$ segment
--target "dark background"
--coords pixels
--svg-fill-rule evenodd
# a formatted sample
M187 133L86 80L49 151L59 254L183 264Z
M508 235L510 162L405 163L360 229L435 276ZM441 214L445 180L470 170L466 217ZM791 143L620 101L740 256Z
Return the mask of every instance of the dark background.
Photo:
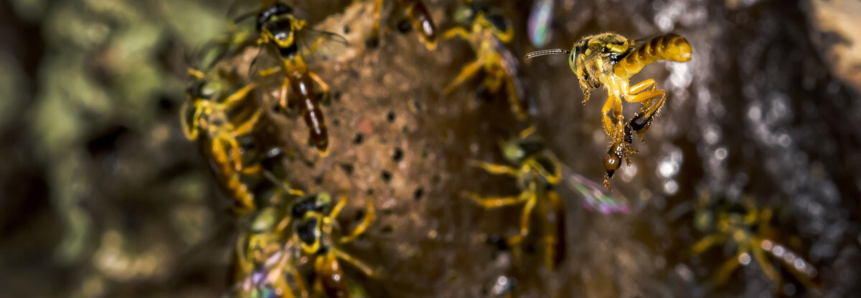
M324 172L321 189L350 189L351 202L345 221L370 198L383 212L368 236L351 247L358 257L387 271L387 275L372 280L347 269L373 297L494 297L494 285L503 276L517 281L512 293L519 297L755 297L776 295L774 287L755 263L740 268L726 285L711 288L707 280L734 251L716 248L692 259L680 254L705 235L693 228L693 202L705 194L736 201L748 195L758 206L774 208L778 240L802 255L817 268L820 290L806 289L786 275L779 295L807 297L854 297L861 293L861 235L858 231L861 152L861 106L858 51L861 5L852 1L770 1L766 0L686 1L559 1L554 15L552 47L568 48L582 36L612 31L634 39L672 31L689 39L694 52L693 60L685 64L659 62L647 68L631 82L654 78L668 94L667 106L637 148L639 152L613 182L616 194L644 207L630 214L603 215L586 210L580 197L564 185L559 185L567 210L567 258L558 272L548 272L533 255L526 264L512 263L509 253L486 243L492 235L514 233L519 207L484 211L458 195L465 190L488 194L513 194L512 181L462 166L470 158L502 163L495 141L534 123L565 166L599 183L608 140L601 131L599 110L606 92L596 91L586 105L564 56L545 57L520 64L519 74L532 109L532 118L521 124L512 119L503 96L476 96L479 80L471 80L449 96L441 91L475 55L464 41L442 41L435 53L426 50L411 32L401 33L395 28L403 13L396 1L387 1L385 12L390 12L381 49L365 51L347 62L313 64L342 96L342 101L324 109L332 124L333 165L353 164L357 170L348 176L335 166ZM230 1L170 0L0 0L0 238L0 297L211 297L223 294L236 227L226 212L227 198L219 192L196 145L183 137L177 115L184 98L186 55L223 31ZM517 58L532 50L525 27L532 1L495 1L495 5L514 22L517 37L508 47ZM344 10L349 1L299 1L313 24ZM453 27L454 1L426 1L441 31ZM297 166L293 175L302 187L325 165L318 159L313 166ZM369 122L376 132L362 146L351 142L358 123ZM297 146L303 146L304 123L283 123ZM389 161L393 146L407 152L402 162ZM394 175L392 182L379 179L381 170ZM425 107L420 112L409 110L414 101ZM636 105L628 104L627 117Z

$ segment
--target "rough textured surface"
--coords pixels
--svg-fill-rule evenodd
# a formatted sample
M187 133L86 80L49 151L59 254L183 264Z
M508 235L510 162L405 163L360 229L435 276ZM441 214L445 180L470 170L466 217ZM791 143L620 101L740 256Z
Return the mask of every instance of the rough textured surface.
M296 185L334 192L349 191L350 206L341 218L348 224L367 200L374 200L380 215L366 237L344 249L386 272L381 278L369 279L348 268L373 297L494 297L502 281L516 279L516 297L757 297L773 295L773 286L755 263L738 270L726 286L713 288L705 282L731 252L716 248L690 260L680 254L703 235L693 228L692 201L702 192L733 198L751 194L759 205L775 207L779 240L808 258L817 268L825 297L846 297L858 292L861 258L859 190L861 95L843 82L842 59L829 68L811 42L823 34L794 1L559 1L551 47L567 48L581 36L609 30L634 38L672 31L688 38L694 50L693 60L685 64L655 63L632 80L655 78L668 93L668 102L631 161L612 182L617 192L646 205L636 214L603 215L586 210L576 193L560 184L567 214L567 259L555 274L542 267L539 254L528 254L519 262L487 241L493 236L515 234L519 207L484 211L459 195L464 189L487 194L516 194L513 181L463 166L467 158L503 163L496 142L534 123L565 166L592 179L600 179L606 144L599 113L604 94L596 91L586 105L563 55L522 62L519 72L532 108L531 120L516 123L503 96L487 96L476 91L480 79L471 80L446 97L440 91L474 55L465 41L442 41L435 53L426 50L412 33L399 33L396 1L386 1L393 10L381 49L354 52L337 63L318 61L310 64L341 96L323 108L329 122L332 153L326 161L307 145L307 129L301 119L274 118L302 160L290 164ZM195 145L183 138L177 116L186 80L183 56L217 34L230 1L20 0L0 3L0 36L5 42L0 47L0 135L9 146L0 147L0 291L2 297L213 297L223 292L235 227L224 211L227 199L220 193ZM517 36L509 48L518 58L530 50L525 30L531 2L497 2L514 22ZM300 2L314 24L346 8L349 1ZM427 1L440 28L451 28L455 1ZM349 29L359 40L367 23L348 17L326 21L328 29L343 34L340 22L358 22ZM813 295L793 283L782 287L800 297ZM635 105L626 105L628 117Z

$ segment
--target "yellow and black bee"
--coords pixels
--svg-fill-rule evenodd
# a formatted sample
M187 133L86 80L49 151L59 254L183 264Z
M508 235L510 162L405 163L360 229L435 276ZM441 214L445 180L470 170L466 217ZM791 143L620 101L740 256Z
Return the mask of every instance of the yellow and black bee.
M450 29L444 33L442 38L446 40L455 37L460 37L469 42L477 56L476 60L465 66L452 83L445 88L444 93L448 94L461 84L483 69L487 75L483 84L490 93L496 93L504 85L512 110L519 119L525 119L527 115L518 93L518 85L516 85L516 59L503 44L512 41L514 34L513 27L510 21L501 14L493 10L482 2L471 2L458 8L455 14L455 19L461 26Z
M652 121L664 104L666 96L665 91L657 89L655 80L649 79L634 85L629 85L629 79L640 71L647 65L660 60L679 62L688 62L692 55L691 46L684 37L673 34L663 35L643 41L629 40L619 34L605 33L584 37L575 44L572 50L557 49L536 51L528 54L526 58L552 54L569 54L569 64L572 70L576 74L581 88L585 92L584 104L589 98L590 91L603 86L608 92L608 97L602 109L603 125L605 131L612 139L612 143L604 159L605 173L604 186L610 189L609 180L621 165L623 156L629 164L629 154L637 152L631 147L633 131L642 139L642 133L647 131ZM642 107L634 116L629 123L625 123L622 111L622 98L629 102L643 103ZM614 119L607 115L612 109Z
M240 136L249 135L262 114L260 110L249 113L241 113L234 115L237 111L243 110L242 107L249 98L249 94L255 87L254 83L239 87L237 80L224 72L213 71L208 75L190 68L189 72L195 79L188 91L189 100L182 105L180 113L183 131L189 140L200 140L204 153L210 161L213 171L219 179L220 183L237 202L240 208L250 209L254 208L253 196L250 189L241 179L241 174L256 174L261 170L259 166L246 166L243 161L243 150L238 140Z
M285 3L275 2L266 6L256 14L256 28L260 36L258 43L262 48L261 53L253 63L251 77L284 77L280 82L278 103L284 111L299 110L309 130L311 143L318 149L323 156L327 155L329 143L326 123L319 103L321 96L315 92L315 84L321 89L322 97L328 96L330 87L313 71L309 70L304 57L309 55L324 42L340 37L333 33L311 30L305 20L299 19L295 16L293 7ZM290 91L293 98L289 100ZM315 39L310 36L317 35ZM261 1L265 3L273 1Z
M781 284L780 273L771 264L768 259L767 254L777 260L795 279L808 288L817 288L812 280L817 274L816 269L800 255L771 239L769 235L771 228L769 224L772 217L772 210L768 208L759 209L753 203L751 198L746 198L740 202L730 202L726 200L712 201L707 195L700 198L696 208L695 221L695 228L710 233L692 246L688 252L689 255L701 254L712 247L729 243L735 247L735 254L722 265L714 275L713 279L714 285L720 285L725 283L733 272L741 265L747 265L754 259L767 277L777 284Z
M361 236L376 218L375 210L372 201L368 200L366 212L362 221L350 234L342 233L336 219L347 202L345 194L338 203L332 206L332 197L326 193L317 193L304 196L293 205L291 215L296 222L294 241L298 243L302 252L314 259L315 288L325 292L328 297L350 297L350 289L339 260L345 261L351 264L369 276L375 276L375 271L369 266L346 253L337 247L350 242ZM335 234L339 234L340 238L335 238Z
M298 256L300 249L298 245L290 241L290 229L292 222L283 203L263 208L247 217L247 221L237 240L236 254L234 260L235 267L233 281L233 286L230 290L230 297L307 297L307 289L304 278L298 269Z
M521 192L518 196L487 197L469 192L464 195L485 208L496 208L524 203L520 224L520 234L508 238L508 244L513 246L515 255L519 255L519 245L530 232L529 221L531 214L536 211L541 220L542 244L544 248L545 265L553 271L564 259L565 251L565 216L564 207L559 195L554 189L561 179L561 168L558 159L546 148L543 140L535 134L535 127L530 127L520 133L518 137L500 144L503 154L507 161L513 165L496 164L480 161L471 161L471 165L479 167L492 174L502 174L514 177Z

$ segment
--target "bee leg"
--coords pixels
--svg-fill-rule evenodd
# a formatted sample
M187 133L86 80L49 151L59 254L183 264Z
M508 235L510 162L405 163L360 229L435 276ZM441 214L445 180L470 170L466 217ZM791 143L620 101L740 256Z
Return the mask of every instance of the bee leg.
M683 254L684 257L687 258L691 256L701 254L711 247L721 242L725 239L724 235L718 233L714 233L707 236L698 241L697 243L685 252Z
M332 248L332 252L340 259L345 261L351 264L361 271L366 275L370 277L374 277L378 275L378 272L370 267L370 266L359 260L354 258L348 254L338 249Z
M614 129L615 125L612 119L608 116L608 112L612 109L618 99L611 95L606 100L604 105L601 110L603 119L603 127L607 135L612 137L617 129Z
M524 139L534 134L537 129L538 128L534 125L531 126L525 129L519 133L519 137L522 139Z
M517 177L519 173L518 169L507 165L495 164L484 162L482 161L470 160L468 164L474 167L479 167L492 174L505 174L510 176Z
M227 97L222 104L223 109L229 109L233 107L247 97L248 93L256 87L253 83L245 86L239 90Z
M545 225L542 229L545 234L543 238L545 254L545 265L549 270L554 271L558 265L564 260L565 254L565 212L564 207L558 193L554 191L551 191L546 194L545 210L541 210Z
M257 110L251 117L235 129L231 134L234 138L242 135L250 133L254 127L254 126L259 120L263 111Z
M376 218L375 210L371 199L368 199L366 211L363 220L350 234L346 236L341 238L339 242L342 244L351 242L364 233L369 226L373 223Z
M516 197L512 196L500 197L486 197L470 192L463 192L462 196L469 198L484 208L489 209L518 204L523 202L529 200L529 195L525 192L521 193L521 195Z
M590 93L591 88L588 86L584 80L578 80L582 90L583 90L584 96L584 98L582 102L584 104L590 99L591 91Z
M326 101L329 99L330 93L329 85L319 77L316 73L312 71L308 71L309 76L319 85L320 89L320 91L323 95L321 99L322 101Z
M482 68L484 61L479 58L467 65L462 70L452 83L447 86L444 90L444 94L449 94L457 86L461 84L468 79L473 76L476 72Z
M514 113L518 120L525 120L528 116L523 107L523 103L520 98L513 78L507 74L504 74L504 76L509 102Z
M664 104L666 96L664 90L658 90L654 91L644 91L636 95L630 102L645 102L652 103L651 105L644 105L639 112L634 115L630 122L631 126L641 140L642 142L644 140L642 136L648 129L654 117L660 110ZM659 101L653 103L651 102L656 99Z
M191 119L187 119L188 115L189 102L184 102L180 109L180 118L183 132L185 136L188 140L196 140L198 136L199 130L199 121L201 114L202 109L195 104L196 109Z
M456 36L458 36L466 40L470 38L471 34L465 28L461 27L456 27L446 31L442 36L443 40L447 40L452 38Z
M347 203L347 195L345 192L341 197L338 202L332 209L329 214L325 219L328 220L332 220L336 219Z
M279 66L275 66L277 67L273 67L266 69L260 70L258 73L260 77L267 77L272 76L281 71L281 67Z
M508 238L508 244L512 246L512 247L520 244L524 238L528 235L530 230L529 223L529 219L532 211L535 206L537 199L536 195L534 191L525 191L529 193L526 199L526 203L521 214L520 229L519 234Z
M288 96L289 90L289 79L285 78L282 83L282 85L280 89L279 100L278 102L280 107L285 111L289 110Z
M761 241L759 238L753 241L750 247L750 249L754 258L757 262L766 276L776 284L780 284L780 276L778 272L773 267L767 259L760 245Z
M721 265L712 280L714 285L721 285L725 283L729 277L729 275L737 269L740 264L739 260L746 252L740 249L738 253Z

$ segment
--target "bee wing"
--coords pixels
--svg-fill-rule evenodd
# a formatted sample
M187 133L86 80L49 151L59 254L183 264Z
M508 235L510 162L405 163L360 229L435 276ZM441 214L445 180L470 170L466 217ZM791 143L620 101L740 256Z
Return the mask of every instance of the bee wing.
M626 213L639 211L643 206L644 201L636 204L617 191L612 193L606 190L602 185L591 180L575 172L565 165L562 165L563 178L568 188L578 193L588 209L599 212L603 214Z
M273 86L279 86L285 78L283 71L281 71L281 61L277 54L269 50L270 45L261 46L257 54L250 64L248 77L254 82L264 87Z
M328 61L346 50L350 45L348 40L340 35L332 32L317 30L309 28L300 31L297 39L300 44L300 53L306 61L310 63L316 61Z

